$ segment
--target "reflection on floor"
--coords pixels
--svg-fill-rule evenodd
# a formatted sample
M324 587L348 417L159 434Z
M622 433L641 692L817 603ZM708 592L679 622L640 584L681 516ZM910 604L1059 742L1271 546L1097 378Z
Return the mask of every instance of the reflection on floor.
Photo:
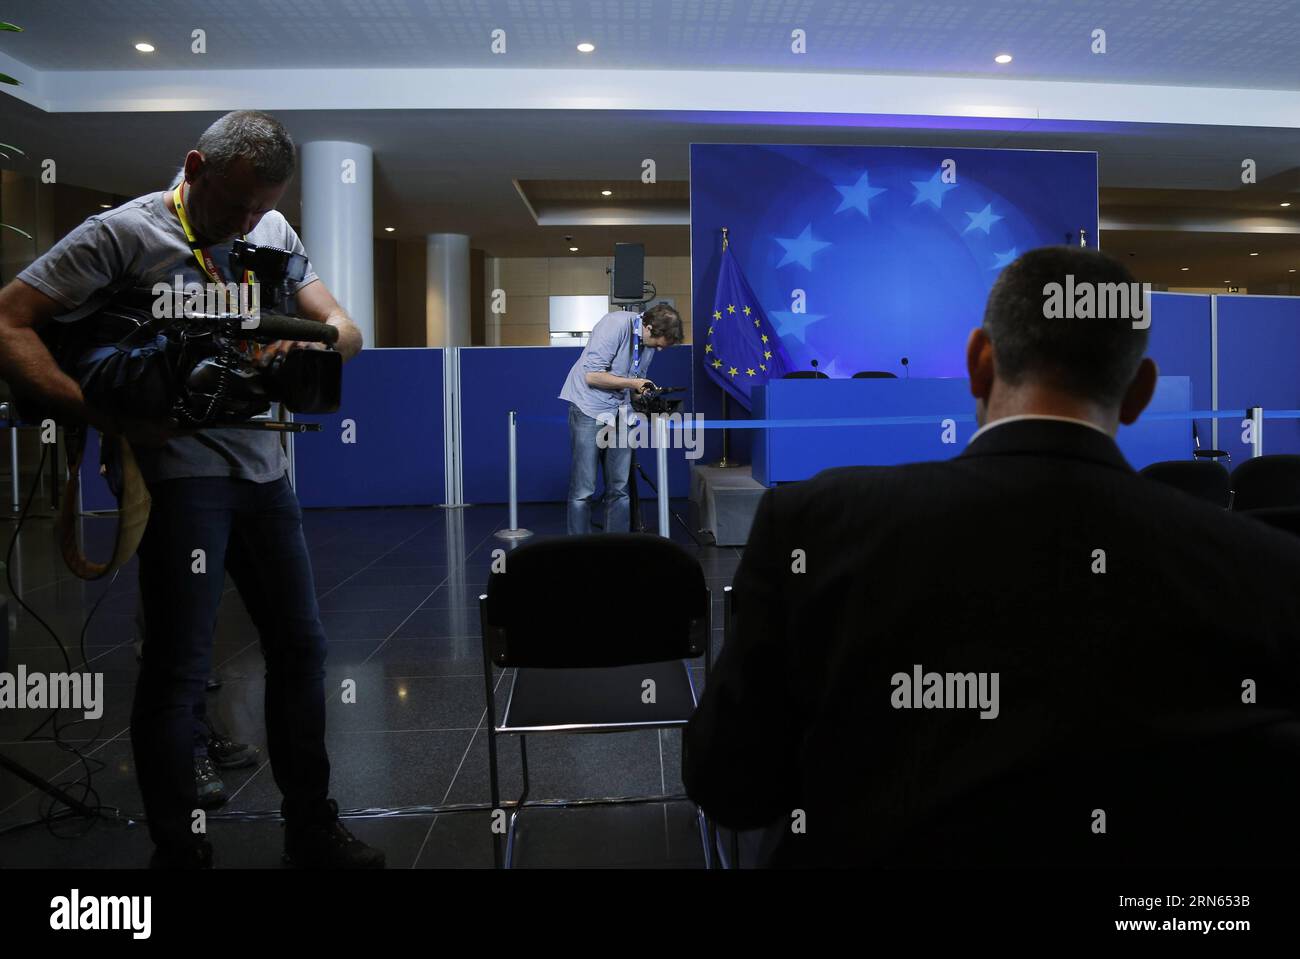
M487 745L477 597L486 581L492 550L506 544L492 534L507 524L504 506L460 509L307 510L304 520L329 647L327 691L353 678L359 691L355 705L328 700L328 742L333 770L331 793L345 811L488 803ZM105 674L103 718L65 726L60 737L92 761L98 803L138 818L141 810L127 728L136 667L133 617L137 596L134 560L109 584L80 582L63 568L49 517L45 513L25 526L12 564L13 587L72 650L74 669L82 660L76 649L86 615L102 597L83 640L90 670ZM264 756L263 665L254 628L229 581L214 639L214 672L223 684L208 700L209 716L230 738L263 746L262 761L255 767L221 773L232 798L209 825L218 867L279 868L281 827L278 820L221 821L220 813L275 813L280 799ZM703 860L693 805L679 802L635 806L529 810L520 815L518 866L701 867ZM670 795L681 792L679 731L529 738L530 799L628 795ZM35 867L133 867L146 865L152 847L143 824L98 823L76 839L57 838L41 825L5 833L6 828L39 818L48 802L25 782L0 769L0 865ZM446 812L435 815L349 818L348 825L357 836L386 850L390 867L484 867L493 864L488 812ZM49 740L49 725L31 735L45 715L31 710L0 710L0 752L42 777L69 784L82 775L78 757ZM13 619L8 670L65 671L55 640L5 590ZM721 641L721 593L740 560L737 548L696 547L679 524L673 538L698 555L714 597L715 652ZM521 506L519 523L539 535L559 535L565 526L562 505ZM110 550L113 520L93 518L83 522L88 555L103 556ZM518 795L518 750L507 739L501 752L504 796ZM77 833L79 824L63 823L60 832ZM81 717L62 713L64 725Z

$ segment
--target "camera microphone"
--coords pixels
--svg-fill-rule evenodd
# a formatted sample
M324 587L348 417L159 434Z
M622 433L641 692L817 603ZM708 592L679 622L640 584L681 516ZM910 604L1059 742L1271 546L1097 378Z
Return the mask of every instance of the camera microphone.
M339 331L337 327L321 322L274 314L260 316L256 321L245 319L241 322L239 331L234 335L242 335L247 338L270 342L278 340L317 342L333 345L337 343ZM256 322L254 326L245 326L250 322Z

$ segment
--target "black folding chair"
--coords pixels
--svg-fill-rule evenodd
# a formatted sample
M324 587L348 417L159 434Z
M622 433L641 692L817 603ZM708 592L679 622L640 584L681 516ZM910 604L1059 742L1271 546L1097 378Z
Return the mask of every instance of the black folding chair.
M529 784L526 736L536 734L617 733L687 726L697 704L697 693L685 660L704 657L706 682L711 668L711 597L698 561L680 546L664 538L642 534L601 534L537 540L507 554L505 572L493 572L480 601L492 807L501 809L496 739L507 734L519 738L523 784L510 815L502 858L500 833L493 833L496 865L512 867L517 818L526 806L564 807L687 800L683 795L528 802ZM515 670L503 715L498 723L493 667ZM706 866L713 867L710 825L696 808Z
M1176 488L1195 497L1206 500L1223 509L1229 508L1231 504L1231 493L1228 470L1217 461L1205 460L1176 460L1153 463L1143 468L1139 473L1144 477Z
M1290 454L1274 454L1256 457L1243 461L1232 473L1232 485L1234 492L1234 509L1247 510L1300 507L1300 455Z

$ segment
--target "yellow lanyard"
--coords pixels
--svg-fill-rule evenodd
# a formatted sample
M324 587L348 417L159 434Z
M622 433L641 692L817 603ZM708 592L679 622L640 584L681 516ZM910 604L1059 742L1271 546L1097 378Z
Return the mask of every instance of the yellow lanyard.
M200 246L186 214L182 198L184 181L176 186L173 194L174 206L188 242L201 269L208 275L209 279L216 283L224 283L220 271L206 249ZM244 283L249 284L255 282L254 274L249 270L244 271ZM247 236L241 237L246 240Z

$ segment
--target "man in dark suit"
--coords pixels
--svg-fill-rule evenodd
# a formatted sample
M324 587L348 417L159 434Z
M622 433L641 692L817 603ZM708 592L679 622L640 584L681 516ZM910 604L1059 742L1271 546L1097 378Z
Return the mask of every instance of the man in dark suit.
M1120 424L1133 424L1153 395L1158 370L1146 351L1148 324L1129 315L1108 319L1049 319L1048 285L1132 283L1127 269L1095 251L1061 246L1028 252L1003 272L967 345L967 364L980 427L963 453L950 461L827 470L808 482L770 490L762 500L735 581L736 627L684 738L683 778L690 795L723 826L744 830L766 826L780 835L772 865L1062 863L1295 862L1300 814L1300 541L1136 475L1113 441Z

